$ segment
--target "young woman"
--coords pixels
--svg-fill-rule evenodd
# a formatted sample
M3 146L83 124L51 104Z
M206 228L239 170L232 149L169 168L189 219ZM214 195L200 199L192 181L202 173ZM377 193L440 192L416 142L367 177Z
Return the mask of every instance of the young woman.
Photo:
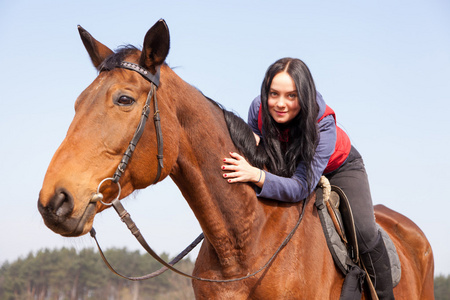
M322 175L326 176L332 184L340 187L346 194L352 207L362 260L370 274L380 299L394 299L389 260L384 243L376 226L368 180L363 161L357 150L352 146L346 133L337 127L334 113L325 103L321 95L316 91L314 81L308 68L300 59L284 58L277 61L268 68L261 89L261 95L254 99L249 109L248 123L254 132L257 144L262 143L269 157L268 171L264 171L249 164L243 157L236 153L230 153L230 157L224 159L223 176L229 183L244 182L253 182L256 186L257 196L279 201L296 202L306 198L313 191Z

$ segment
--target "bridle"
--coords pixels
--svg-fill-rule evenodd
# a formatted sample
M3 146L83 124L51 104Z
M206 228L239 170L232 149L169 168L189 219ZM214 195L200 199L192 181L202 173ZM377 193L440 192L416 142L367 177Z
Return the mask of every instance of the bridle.
M150 111L150 104L153 97L154 99L154 113L153 117L155 125L158 152L157 156L158 164L157 174L153 184L159 181L163 165L163 138L161 128L160 118L156 93L156 90L159 85L160 75L160 67L157 68L155 75L140 66L136 64L124 61L115 67L131 70L137 72L150 82L151 87L144 106L142 112L140 121L131 141L120 162L116 170L112 179L113 182L117 183L124 172L139 140L143 133Z
M163 260L148 244L132 219L119 200L121 191L121 187L119 181L126 168L139 140L142 135L148 118L150 113L150 105L153 98L154 100L154 113L153 117L155 125L158 154L157 153L158 167L156 177L152 184L159 182L163 166L163 138L161 128L156 92L160 78L160 67L157 68L155 74L153 74L139 65L124 61L114 67L118 68L122 68L134 71L143 76L151 85L146 101L144 105L139 123L131 141L128 146L113 176L102 180L97 187L97 191L92 197L86 210L91 209L99 202L107 206L113 206L121 219L145 250L156 260L164 266L159 270L147 275L139 277L128 277L121 274L112 267L107 260L100 246L96 237L96 232L93 227L90 232L95 241L102 259L110 270L117 275L126 279L135 281L149 279L157 276L169 269L183 276L200 281L215 282L232 282L242 280L254 276L269 266L278 254L286 245L290 240L295 232L304 216L306 204L306 199L303 201L302 210L297 223L267 263L256 271L243 277L223 280L219 280L203 278L187 274L173 267L176 263L189 253L194 247L204 239L203 232L185 249L176 257L168 263ZM103 202L103 195L100 191L101 185L107 181L111 181L118 185L118 196L110 203Z
M157 87L159 86L160 74L160 68L158 67L154 75L153 74L139 65L129 62L124 61L114 67L118 68L122 68L134 71L143 76L151 85L148 95L142 110L140 121L134 134L113 176L103 179L97 187L97 192L92 197L90 203L94 203L98 201L107 206L114 205L111 203L107 203L103 202L103 196L100 192L100 189L103 183L107 181L111 181L117 184L118 188L118 194L115 200L119 199L121 191L121 187L119 181L126 168L131 157L142 135L150 113L150 106L152 98L154 99L154 113L153 117L155 126L157 141L157 160L158 160L156 177L152 184L154 184L159 181L162 172L163 164L163 139L160 121L156 92ZM105 71L110 69L105 68L100 70L100 72Z
M154 113L153 118L155 126L157 142L157 160L158 160L156 177L152 184L158 183L162 172L163 164L163 140L157 99L156 90L159 85L160 75L160 67L157 68L155 74L153 74L139 65L129 62L124 61L114 67L118 68L122 68L134 71L143 76L151 85L147 98L143 107L140 120L136 130L113 176L103 179L97 187L97 192L91 199L90 203L99 201L106 206L114 206L113 201L109 203L102 202L103 196L100 192L100 188L104 182L111 181L117 184L118 188L118 196L113 200L117 200L120 198L121 188L119 181L126 168L131 157L142 135L150 113L150 105L153 98L154 100ZM100 70L100 72L105 71L110 69L105 68Z

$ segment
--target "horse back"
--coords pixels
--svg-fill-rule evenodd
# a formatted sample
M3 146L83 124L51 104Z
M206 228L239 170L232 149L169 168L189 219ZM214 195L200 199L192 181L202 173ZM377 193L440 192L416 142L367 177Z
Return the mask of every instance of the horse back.
M399 284L394 290L395 299L434 299L434 261L431 246L422 230L413 222L405 216L382 205L376 205L374 208L376 221L389 235L394 243L400 259L402 271L401 279Z

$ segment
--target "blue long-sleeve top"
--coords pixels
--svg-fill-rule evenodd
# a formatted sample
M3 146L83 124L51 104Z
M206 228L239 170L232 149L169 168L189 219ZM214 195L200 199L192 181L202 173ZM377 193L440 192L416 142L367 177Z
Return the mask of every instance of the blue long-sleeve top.
M307 197L312 191L308 190L306 169L304 163L299 163L293 176L289 178L275 175L265 171L265 180L262 188L256 188L257 196L286 202L298 202ZM313 181L310 186L313 190L317 184L327 165L330 158L334 151L337 137L336 130L336 125L333 116L329 115L318 122L319 134L319 139L312 165ZM252 101L249 109L248 118L248 123L254 132L262 138L262 134L258 127L258 115L261 102L260 95ZM325 113L326 105L321 94L317 92L317 101L319 109L317 120Z

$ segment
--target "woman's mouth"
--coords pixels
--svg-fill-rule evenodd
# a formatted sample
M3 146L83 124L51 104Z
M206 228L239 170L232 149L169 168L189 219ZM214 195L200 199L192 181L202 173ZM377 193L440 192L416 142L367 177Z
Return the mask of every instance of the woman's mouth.
M287 114L287 112L285 111L275 111L276 114L280 116L283 116Z

